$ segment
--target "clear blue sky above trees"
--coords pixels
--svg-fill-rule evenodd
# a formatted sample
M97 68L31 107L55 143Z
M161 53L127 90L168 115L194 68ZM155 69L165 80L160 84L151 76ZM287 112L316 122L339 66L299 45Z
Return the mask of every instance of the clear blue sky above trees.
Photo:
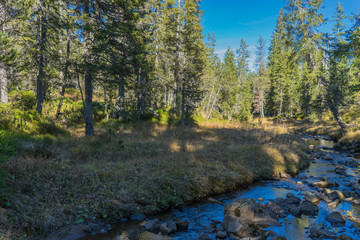
M266 41L268 46L273 32L280 9L286 5L286 0L255 0L251 1L247 0L202 0L202 8L205 12L203 18L204 34L215 32L217 41L216 52L221 58L229 46L233 49L239 48L240 40L243 37L249 46L249 50L254 53L256 44L260 34ZM341 5L343 6L346 14L359 13L360 5L360 0L340 0ZM327 19L334 15L336 6L339 0L324 0L322 12ZM253 53L249 65L252 65L254 58ZM329 26L324 26L323 29L329 28Z

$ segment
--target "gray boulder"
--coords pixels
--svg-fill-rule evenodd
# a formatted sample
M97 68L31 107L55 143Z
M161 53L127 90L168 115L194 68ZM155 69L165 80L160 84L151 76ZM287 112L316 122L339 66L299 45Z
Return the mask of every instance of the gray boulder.
M344 217L340 212L336 211L328 215L325 219L326 220L331 223L332 226L342 226L346 223L346 219Z
M154 219L147 221L144 226L147 231L152 232L159 232L161 223L158 219Z

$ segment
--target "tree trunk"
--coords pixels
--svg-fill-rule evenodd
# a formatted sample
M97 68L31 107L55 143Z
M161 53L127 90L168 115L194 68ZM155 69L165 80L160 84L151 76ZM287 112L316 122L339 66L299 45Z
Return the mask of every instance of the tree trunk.
M341 128L342 130L346 131L348 129L347 125L343 119L342 118L341 114L339 112L337 107L333 106L330 109L332 112L335 119Z
M38 12L37 19L38 23L37 28L38 60L37 86L37 103L36 110L40 113L38 114L42 114L43 107L43 103L45 98L45 88L46 88L44 79L45 75L44 68L45 70L45 60L46 42L47 34L46 17L45 17L43 12L41 0L37 0L37 4Z
M173 111L175 118L177 115L177 110L178 106L177 101L178 85L179 81L180 63L180 33L179 35L180 29L180 15L178 15L178 20L177 18L178 23L177 27L176 44L176 57L175 62L174 81L174 97L173 101L174 107ZM178 0L178 8L181 9L181 0Z
M7 79L7 75L5 63L0 63L0 103L7 103L8 101L8 94Z
M264 92L262 91L260 91L260 95L259 108L260 108L259 110L261 118L265 118L264 111Z
M60 119L59 118L61 114L61 106L62 108L64 98L65 92L66 87L65 84L63 84L60 94L61 97L60 98L56 114L56 119Z
M85 126L85 135L88 136L93 136L94 134L93 118L92 99L93 95L92 72L91 72L89 64L90 64L92 59L90 51L91 43L90 37L90 33L86 30L84 30L84 58L86 66L85 69L85 106L84 110ZM84 12L89 18L90 9L89 2L90 1L86 0L84 2ZM89 19L85 19L84 24L85 29L89 29Z
M306 118L309 118L310 114L310 108L308 104L307 103L306 110Z
M181 113L181 126L185 126L185 80L183 81L182 92L182 98Z
M207 116L206 117L206 121L208 121L210 119L212 112L214 108L214 106L217 100L217 97L220 91L222 86L220 85L218 90L214 98L214 100L212 104L209 112Z
M206 121L208 121L208 117L207 116L208 116L210 111L210 107L211 101L215 86L215 81L212 86L212 89L209 97L207 106L206 108Z
M279 116L282 116L283 102L283 91L281 88L280 97L280 101L279 112Z
M7 82L8 84L7 73L6 65L4 62L0 62L0 103L7 103L8 101L8 89ZM4 34L6 30L5 25L5 11L4 7L2 3L0 3L0 22L2 23L1 30ZM6 54L5 51L1 53L4 55Z
M126 115L125 106L125 88L124 77L122 76L120 76L119 81L118 97L115 104L114 112L113 117L116 119L121 120L125 120Z
M67 40L66 45L66 52L65 67L61 73L63 77L62 80L63 85L61 90L60 97L61 95L57 110L56 118L58 119L61 113L61 110L63 103L66 87L69 77L69 69L70 59L69 61L70 55L70 32L68 28L66 31L66 36ZM67 6L66 10L67 14L67 17L69 17L68 6ZM60 46L60 56L62 56L62 50ZM60 6L61 8L62 6L62 2L60 2ZM62 10L60 7L60 14L61 14ZM61 64L62 64L61 60L60 63Z
M108 101L106 88L104 86L104 97L105 107L106 119L108 122L109 118L109 114L108 107L109 102Z
M78 86L81 96L82 103L83 105L83 109L85 109L85 103L82 89L80 81L80 76L81 75L77 74L77 78Z

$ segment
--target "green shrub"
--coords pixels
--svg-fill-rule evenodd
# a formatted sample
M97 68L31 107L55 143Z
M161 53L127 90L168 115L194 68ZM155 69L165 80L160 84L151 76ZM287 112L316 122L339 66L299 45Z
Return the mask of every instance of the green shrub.
M36 105L36 94L31 91L12 91L10 94L10 100L15 108L17 108L26 111L34 109Z

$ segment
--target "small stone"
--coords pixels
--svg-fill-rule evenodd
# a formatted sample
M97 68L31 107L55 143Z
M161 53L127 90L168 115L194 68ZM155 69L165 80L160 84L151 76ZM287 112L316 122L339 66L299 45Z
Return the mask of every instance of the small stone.
M190 224L188 223L190 222L184 221L180 222L176 222L177 228L178 230L182 232L186 232L187 231Z
M286 194L287 199L288 198L290 198L294 197L294 194L290 192Z
M319 197L318 197L315 195L305 195L304 199L309 202L317 204L315 203L318 203L320 201Z
M341 201L338 200L334 201L328 204L329 207L335 209L338 205L340 202Z
M240 232L244 229L243 225L236 221L233 221L229 222L229 223L227 227L227 232L230 233L236 233Z
M177 226L175 222L170 222L166 224L168 225L166 226L170 229L171 229L172 232L176 232L177 230Z
M289 197L286 199L284 200L289 204L299 204L300 203L300 199L296 197Z
M227 237L227 233L224 231L217 231L216 236L218 238L226 238Z
M165 223L161 224L160 229L161 232L166 234L170 234L176 232L177 230L176 223L172 222L168 223Z
M217 200L213 198L208 198L208 202L216 204L220 204L221 203Z
M281 179L287 179L291 178L291 175L288 174L284 172L280 172L280 174L279 174Z
M343 194L339 191L331 191L328 195L327 193L327 197L332 201L338 200L340 201L344 199L345 198Z
M161 222L157 219L153 219L148 221L147 221L144 226L147 231L152 232L158 232L160 229Z

